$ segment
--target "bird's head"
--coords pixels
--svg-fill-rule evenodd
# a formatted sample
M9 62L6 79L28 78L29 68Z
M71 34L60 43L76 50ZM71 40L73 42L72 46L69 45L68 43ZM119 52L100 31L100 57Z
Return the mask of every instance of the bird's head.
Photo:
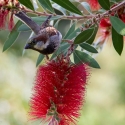
M30 49L35 50L39 52L44 49L44 45L45 45L43 41L38 40L38 39L34 37L32 38L31 38L29 42L25 45L25 49Z

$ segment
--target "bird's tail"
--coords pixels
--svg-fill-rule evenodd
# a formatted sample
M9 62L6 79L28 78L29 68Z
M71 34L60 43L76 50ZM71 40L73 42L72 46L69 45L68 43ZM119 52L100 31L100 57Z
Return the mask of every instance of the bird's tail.
M38 34L40 30L40 26L36 23L29 17L23 12L21 11L16 14L14 15L17 17L27 25L30 29L34 31L35 34Z

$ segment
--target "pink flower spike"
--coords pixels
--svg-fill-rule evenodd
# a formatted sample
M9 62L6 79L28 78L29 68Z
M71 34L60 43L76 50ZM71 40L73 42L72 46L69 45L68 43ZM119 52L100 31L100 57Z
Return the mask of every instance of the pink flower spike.
M40 119L43 121L50 121L48 125L67 125L76 124L76 120L80 115L79 111L83 105L86 87L88 76L89 75L87 67L85 64L71 65L70 62L66 60L61 57L61 59L53 60L49 62L45 65L39 67L36 76L35 84L33 89L34 91L30 101L30 112L29 112L31 120Z
M98 2L98 0L87 0L92 10L95 11L99 10L101 8Z
M100 22L100 27L103 28L107 28L111 26L111 24L109 18L102 18Z
M0 28L5 28L6 24L6 20L9 12L8 10L1 10L0 15Z
M12 30L14 26L14 25L13 12L12 14L11 12L11 14L8 27L9 31L13 31Z

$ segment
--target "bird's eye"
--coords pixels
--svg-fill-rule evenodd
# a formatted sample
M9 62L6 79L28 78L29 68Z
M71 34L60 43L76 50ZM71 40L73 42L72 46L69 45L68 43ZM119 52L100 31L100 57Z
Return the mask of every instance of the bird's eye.
M34 40L30 43L35 44L36 44L36 41Z

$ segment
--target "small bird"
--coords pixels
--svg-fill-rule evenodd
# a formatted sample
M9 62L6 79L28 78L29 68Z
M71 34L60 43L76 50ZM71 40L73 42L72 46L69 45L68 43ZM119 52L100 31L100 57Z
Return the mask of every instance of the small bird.
M62 35L61 34L57 29L50 25L49 24L49 20L52 16L51 15L49 16L48 17L44 23L40 26L33 21L32 19L27 16L24 12L20 11L19 13L15 14L17 17L25 23L34 31L35 34L36 35L31 38L30 39L28 43L26 44L25 49L30 49L40 52L42 54L46 55L48 59L48 54L51 54L57 50L60 44L62 39Z

